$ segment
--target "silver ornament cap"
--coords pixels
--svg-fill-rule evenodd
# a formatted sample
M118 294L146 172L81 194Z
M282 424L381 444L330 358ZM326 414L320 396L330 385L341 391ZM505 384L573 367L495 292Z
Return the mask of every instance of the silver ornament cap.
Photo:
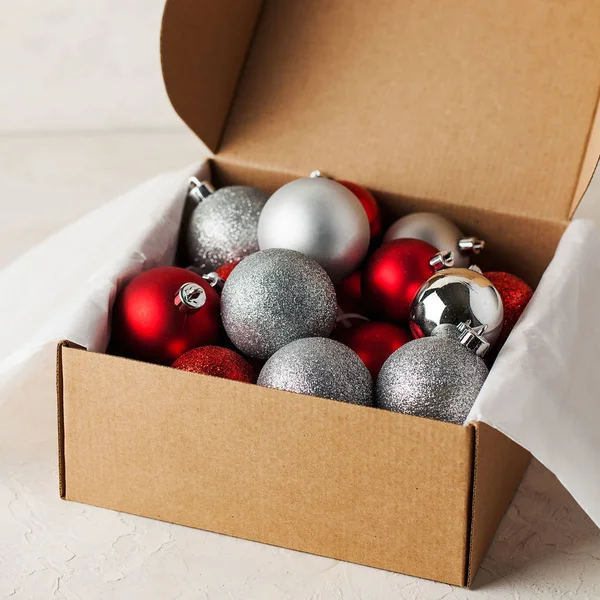
M419 239L429 243L441 251L452 251L454 255L454 267L469 267L470 254L479 254L484 247L485 242L474 237L465 237L460 229L449 220L435 213L420 212L410 214L397 220L389 227L384 236L383 242L386 243L395 239L406 238Z
M258 227L258 239L261 250L273 248L285 248L302 252L322 265L334 282L338 282L355 270L365 257L370 243L370 230L368 218L362 204L352 192L337 182L324 177L310 177L292 181L281 188L270 197L261 214Z
M324 269L314 260L296 251L278 248L260 251L241 261L231 273L224 285L221 297L221 315L226 332L236 347L251 357L265 359L287 344L297 339L318 336L328 336L336 324L337 304L334 286Z
M206 292L201 286L193 282L189 282L182 285L179 289L174 299L174 305L182 312L194 312L202 307L206 302Z
M214 191L210 184L191 178L190 183L189 197L198 203L191 214L184 233L189 259L197 270L203 273L208 273L229 262L238 261L259 249L257 231L260 214L268 198L267 194L258 189L247 186L229 186Z
M376 382L376 406L396 412L459 424L463 424L488 374L488 369L481 358L456 340L442 337L429 337L411 341L392 354L383 365Z
M369 371L355 352L343 344L331 339L318 337L295 340L277 351L263 366L257 381L258 385L361 405L370 406L373 401L373 383Z
M438 272L431 277L421 286L412 303L409 322L411 331L416 338L431 336L440 325L453 325L457 327L462 323L468 323L474 328L485 326L482 336L492 346L499 337L503 322L503 303L498 291L486 277L476 270L461 268L449 268Z
M483 357L491 347L489 343L483 336L486 329L485 324L475 328L470 327L470 323L460 323L457 328L458 334L458 342L479 357Z

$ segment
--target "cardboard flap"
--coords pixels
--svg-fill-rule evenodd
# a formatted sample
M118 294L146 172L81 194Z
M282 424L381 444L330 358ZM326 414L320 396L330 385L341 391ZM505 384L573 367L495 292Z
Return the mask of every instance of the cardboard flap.
M247 0L240 2L233 0L168 0L164 11L161 38L161 58L163 75L168 95L177 113L213 153L217 149L237 83L260 10L261 0Z
M333 175L354 178L375 191L398 193L414 199L429 199L555 221L567 221L581 175L597 103L600 80L600 7L585 1L510 0L500 3L469 0L349 2L342 0L265 0L220 146L219 160L247 164L303 175L317 167ZM163 33L163 68L168 91L179 114L210 147L216 148L258 9L258 2L171 0L167 4Z

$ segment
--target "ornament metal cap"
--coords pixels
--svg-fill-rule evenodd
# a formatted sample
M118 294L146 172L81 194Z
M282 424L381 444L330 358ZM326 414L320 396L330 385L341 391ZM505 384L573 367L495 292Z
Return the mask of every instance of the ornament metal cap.
M206 302L206 292L200 285L192 282L189 282L182 285L179 289L174 299L174 304L181 312L193 312L201 308Z
M475 265L471 265L467 268L470 270L477 273L482 274L483 274L483 272L481 268L479 266Z
M210 284L210 286L220 292L224 286L225 280L219 276L216 272L212 272L208 273L201 276Z
M459 240L458 245L459 249L463 252L470 252L477 255L484 249L485 245L485 241L474 237L467 237Z
M311 178L318 178L333 179L331 176L324 173L320 170L317 169L312 171L309 176Z
M194 200L199 203L206 199L213 193L214 193L215 189L209 182L205 181L201 181L195 177L190 177L188 184L188 197Z
M464 346L470 350L476 355L482 358L490 348L490 343L483 338L483 335L488 325L482 325L474 328L470 326L470 321L464 323L460 323L457 327L459 334L458 341Z
M430 259L429 263L432 268L436 271L440 270L444 268L451 268L454 264L454 251L446 251L444 252L440 252L436 254Z

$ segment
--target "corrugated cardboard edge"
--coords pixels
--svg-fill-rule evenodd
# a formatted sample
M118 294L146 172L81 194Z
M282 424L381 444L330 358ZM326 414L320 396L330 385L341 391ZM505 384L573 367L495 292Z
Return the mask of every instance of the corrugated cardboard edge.
M57 405L58 448L59 493L61 498L66 499L66 470L64 448L64 424L63 401L63 370L62 351L64 347L85 350L87 350L82 346L67 340L63 340L57 344L56 371Z
M600 90L599 90L597 107L593 118L585 151L583 155L579 177L575 189L568 217L572 218L588 188L600 164Z
M475 430L473 455L471 521L470 526L468 556L464 587L471 588L478 569L485 556L500 523L512 501L530 461L531 456L527 451L500 432L481 421L470 424Z

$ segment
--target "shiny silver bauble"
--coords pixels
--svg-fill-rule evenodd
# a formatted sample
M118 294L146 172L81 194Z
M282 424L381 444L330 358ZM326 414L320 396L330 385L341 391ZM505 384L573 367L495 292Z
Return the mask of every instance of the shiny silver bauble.
M283 186L270 197L261 214L258 227L258 242L261 250L272 248L286 248L298 251L312 258L322 265L334 282L338 282L355 270L366 255L370 241L370 227L366 213L360 202L352 192L335 181L320 177L295 180Z
M470 262L470 253L481 249L472 248L470 252L459 245L460 240L466 239L460 229L452 222L438 214L425 212L421 212L408 215L397 220L389 227L384 236L383 242L387 243L395 239L408 238L419 239L431 244L441 252L452 251L454 255L454 267L468 267Z
M337 309L336 295L333 284L325 271L317 262L301 253L286 249L270 249L255 253L241 261L230 274L223 287L221 298L221 316L227 334L236 347L248 356L265 359L287 344L297 339L315 336L328 336L336 325Z
M257 231L260 214L268 198L267 194L258 189L246 186L233 186L221 188L213 192L204 182L198 182L198 187L192 189L196 194L191 194L198 202L189 219L185 233L185 238L189 260L200 273L208 273L227 263L238 261L259 250ZM206 190L201 194L198 190Z
M367 368L355 352L343 344L331 339L315 337L296 340L277 351L263 366L257 381L258 385L356 404L368 406L372 405L372 392L373 384L371 376Z
M445 325L457 326L461 323L466 323L475 329L484 326L483 337L492 345L496 342L502 329L503 319L503 306L501 297L491 282L477 270L460 268L449 268L438 272L428 279L421 287L412 302L410 316L410 329L416 338L433 335L436 328Z
M459 424L463 424L488 374L488 370L481 358L456 340L442 337L430 337L411 341L393 353L383 365L376 382L376 406L387 410Z

